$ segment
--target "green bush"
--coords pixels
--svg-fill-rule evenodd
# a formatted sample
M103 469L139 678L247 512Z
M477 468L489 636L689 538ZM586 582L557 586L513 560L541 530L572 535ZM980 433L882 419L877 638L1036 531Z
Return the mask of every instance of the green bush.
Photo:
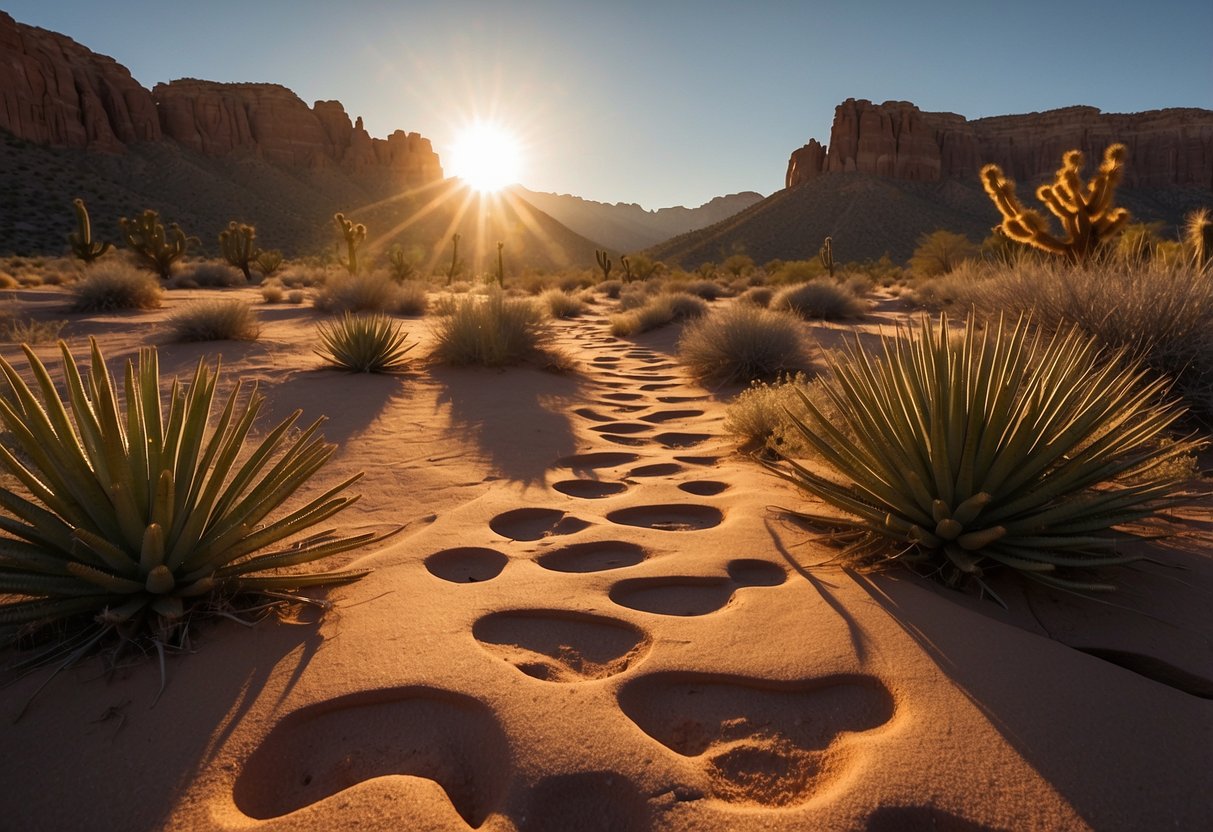
M160 305L161 287L154 276L127 263L114 259L96 263L71 285L70 292L73 298L72 311L81 312L99 312L123 310L156 308Z
M246 301L232 298L199 300L188 303L168 318L167 322L174 341L189 342L224 340L238 340L249 341L256 340L261 332L254 310Z
M798 286L790 287L779 292L771 301L770 308L774 310L788 310L806 319L841 320L861 317L866 311L865 305L848 290L828 279L820 279Z
M1161 441L1182 410L1156 401L1166 382L1148 381L1145 369L1100 354L1098 342L1074 329L1050 338L1034 337L1025 318L1014 326L996 325L985 334L971 317L962 337L949 333L946 317L936 327L925 317L919 328L883 341L880 351L867 350L859 340L844 357L831 361L832 381L825 387L839 414L831 418L803 399L810 418L796 421L799 432L828 462L832 475L824 477L791 460L774 470L839 511L842 517L797 513L804 520L843 530L852 554L914 563L953 586L970 579L989 592L983 577L990 568L1007 567L1037 581L1065 589L1111 589L1083 574L1083 570L1128 563L1144 557L1131 548L1143 524L1158 510L1185 502L1180 480L1165 463L1196 449L1194 441Z
M120 643L151 641L164 645L180 641L192 613L223 608L236 595L253 594L272 604L298 597L289 593L310 586L347 583L365 576L363 569L289 575L280 569L314 561L372 540L372 534L335 538L328 532L281 545L334 515L357 498L340 495L362 475L341 482L287 514L268 519L313 477L335 450L318 435L319 420L302 432L292 431L299 413L286 419L250 449L245 448L264 398L237 384L217 420L210 418L219 375L201 360L189 384L174 384L164 403L155 349L141 349L137 364L128 361L122 398L94 339L87 383L66 345L60 342L67 395L62 401L49 372L29 347L25 351L35 382L32 390L13 366L0 357L0 418L13 443L0 445L0 467L17 479L23 492L0 488L0 503L6 511L0 556L0 646L12 644L44 628L52 644L29 663L52 657L66 665L82 657L112 633Z
M404 355L416 345L405 345L406 333L401 333L401 324L380 313L356 315L347 312L338 321L318 324L317 331L322 347L316 354L339 367L356 372L390 372L402 368L407 360Z
M455 299L447 312L438 319L434 332L435 341L434 356L446 364L498 366L516 363L540 351L547 339L540 308L530 299L510 299L498 290L484 297L469 296Z
M808 367L809 362L802 332L803 323L792 315L771 311L747 304L737 304L720 310L689 325L683 332L678 344L679 359L698 380L711 383L749 382L758 379L772 379L783 373Z

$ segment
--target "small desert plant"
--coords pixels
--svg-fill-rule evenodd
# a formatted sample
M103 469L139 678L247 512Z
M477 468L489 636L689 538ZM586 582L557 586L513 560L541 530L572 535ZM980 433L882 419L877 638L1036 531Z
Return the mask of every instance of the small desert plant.
M679 359L698 380L715 383L749 382L756 379L772 379L782 373L807 367L808 361L802 330L803 324L791 314L774 312L748 304L735 304L690 324L683 332L678 344Z
M725 294L724 288L718 283L711 280L702 279L688 283L683 291L706 300L715 300L721 297Z
M620 297L620 293L623 286L622 280L605 280L597 285L596 289L604 295L609 298L615 299Z
M697 318L707 313L707 304L700 298L684 293L662 293L652 297L642 306L610 317L612 335L625 336L646 332L673 322Z
M92 239L90 218L84 200L76 197L73 201L77 224L76 230L68 235L69 244L74 255L88 265L105 254L111 247L110 242L97 242Z
M790 287L779 292L771 301L770 308L774 310L788 310L806 319L840 320L861 317L865 311L865 305L847 289L838 285L829 279L819 279L799 286Z
M233 298L195 300L187 304L168 318L167 322L173 341L188 342L223 340L238 340L249 341L256 340L261 330L252 307L244 300Z
M396 293L394 310L396 314L411 316L423 316L427 310L429 303L426 283L418 280L409 280L400 284Z
M171 223L167 230L159 220L158 212L148 208L133 220L123 217L119 222L124 241L140 261L156 273L162 280L171 278L173 264L186 254L189 246L198 242L196 237L187 237L177 223Z
M367 234L367 227L361 223L355 223L351 220L347 219L343 213L337 212L333 218L338 231L347 247L347 258L343 264L351 276L358 272L357 249L365 241Z
M333 276L320 288L314 299L314 305L317 310L327 313L354 312L388 312L395 311L399 296L399 286L383 271Z
M798 429L834 469L829 479L791 460L772 469L842 513L841 517L795 512L803 520L841 530L853 556L882 557L919 565L954 587L970 579L989 592L983 577L989 568L1008 567L1027 577L1063 589L1111 589L1082 575L1081 570L1128 563L1143 558L1127 545L1142 538L1130 525L1146 521L1158 510L1185 502L1180 483L1164 463L1198 448L1193 441L1160 442L1183 411L1156 401L1166 385L1117 355L1101 355L1098 342L1075 329L1052 336L1034 336L1026 318L1009 327L999 321L987 334L971 316L962 336L951 334L945 317L936 327L925 317L918 328L884 339L878 352L857 341L847 354L830 362L834 380L825 387L841 416L830 419L805 398L809 419L795 421Z
M282 266L284 259L283 254L277 250L261 250L257 254L254 260L255 265L258 271L266 278L273 276Z
M321 322L316 329L323 349L316 351L322 358L342 368L357 372L389 372L400 369L406 362L405 355L415 344L404 345L407 333L401 333L401 324L382 314L354 315L346 312L341 319L328 323Z
M172 282L173 286L179 288L232 288L246 283L241 274L234 268L225 263L216 261L203 261L195 264L177 275Z
M161 288L153 276L124 262L112 260L94 265L69 288L73 297L72 310L79 312L90 312L157 308L160 302Z
M305 293L301 290L298 289L290 291L287 295L287 302L291 304L302 304L305 298Z
M764 308L769 306L774 294L773 290L768 287L762 286L755 286L747 289L738 296L738 302Z
M13 300L0 305L0 341L31 344L39 344L56 341L66 322L61 320L41 321L20 315L17 305Z
M777 378L772 382L756 381L729 403L723 425L724 431L739 441L745 449L760 451L768 455L777 454L792 458L803 458L818 455L794 426L793 417L803 420L809 417L801 396L810 397L819 409L831 415L834 411L828 397L824 394L820 379L809 379L802 371Z
M285 293L284 289L279 282L265 282L261 287L261 294L265 303L275 304L284 301Z
M449 310L439 318L434 330L435 339L434 356L444 363L456 365L470 365L501 366L518 362L541 349L546 337L542 314L536 304L528 299L510 299L498 290L483 298L470 296L454 300Z
M909 267L915 274L927 277L949 274L963 262L976 258L979 252L979 247L962 234L941 229L930 233L925 233L919 237L916 248L908 263Z
M393 279L399 284L412 279L416 272L416 261L398 245L392 247L386 254L389 271Z
M243 275L246 282L251 282L251 267L259 253L256 244L256 230L254 226L237 222L233 220L228 225L218 236L221 253L225 260L232 266L239 269Z
M539 303L546 308L553 317L561 319L575 317L582 314L586 311L586 305L580 298L556 288L545 291L538 299Z
M163 403L156 350L141 349L137 364L127 361L121 407L118 388L94 339L89 378L85 381L65 343L60 344L67 393L62 400L47 369L29 347L24 350L35 381L33 390L14 367L1 357L0 419L13 444L0 446L0 466L15 477L27 494L0 489L0 499L7 514L0 565L0 646L26 639L37 629L70 621L83 628L54 643L30 663L51 658L67 666L89 653L110 633L122 644L152 641L160 648L180 642L194 611L221 609L235 595L252 594L277 604L304 587L353 582L367 573L360 569L284 575L279 568L311 562L368 542L373 534L334 538L328 530L267 553L255 554L319 525L357 499L340 495L362 475L341 482L290 513L266 520L307 483L335 450L318 435L319 421L290 439L298 412L274 428L248 453L245 446L264 399L254 391L244 398L238 382L217 421L211 419L218 374L201 360L189 384L173 383L167 404Z

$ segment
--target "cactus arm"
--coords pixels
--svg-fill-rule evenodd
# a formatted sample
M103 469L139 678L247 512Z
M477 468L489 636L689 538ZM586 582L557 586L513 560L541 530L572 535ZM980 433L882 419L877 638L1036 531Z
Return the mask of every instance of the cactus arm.
M103 256L112 246L109 242L94 242L92 238L90 218L84 201L80 197L72 200L77 222L77 231L68 234L69 243L75 256L87 264Z

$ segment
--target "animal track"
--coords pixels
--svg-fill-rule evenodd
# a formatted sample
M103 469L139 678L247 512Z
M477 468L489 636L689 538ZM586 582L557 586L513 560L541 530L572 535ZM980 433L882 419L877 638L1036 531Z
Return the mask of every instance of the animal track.
M569 683L610 677L623 672L647 652L650 643L647 635L629 623L608 617L566 610L518 610L494 613L477 620L473 626L473 635L486 649L511 664L524 674L543 681Z
M640 458L638 454L625 452L595 452L568 456L557 460L552 467L557 469L565 468L577 471L588 471L606 468L612 468L635 462Z
M858 733L874 729L888 722L894 714L894 697L877 678L861 675L838 675L788 682L737 676L672 671L645 676L625 684L618 697L622 710L641 730L677 754L702 760L712 787L711 796L731 803L764 807L784 807L808 802L831 782L847 775L846 756L838 752Z
M480 547L461 547L439 551L427 557L424 562L427 570L438 578L455 583L466 583L487 581L496 577L501 573L508 561L508 557L502 553L492 549Z
M495 533L513 540L532 541L550 536L572 534L587 528L591 523L568 515L563 510L542 508L522 508L505 512L492 518L488 524Z
M378 777L403 775L437 781L459 814L471 827L478 827L502 801L510 781L511 757L508 741L499 722L486 705L471 697L430 687L416 686L360 692L310 706L284 717L250 755L235 781L233 795L236 806L249 817L262 820L280 817Z
M714 496L719 494L731 487L728 483L711 480L697 480L682 483L677 486L682 491L698 496Z
M626 483L584 479L574 479L556 482L552 484L552 489L569 496L585 499L596 499L603 498L621 493L627 489Z
M612 601L627 608L657 614L675 616L699 616L715 612L725 607L740 587L776 586L786 582L786 572L782 567L768 561L753 559L739 559L730 563L728 569L729 577L705 577L683 576L638 578L620 581L610 589L609 596Z
M723 513L715 507L692 504L667 504L629 507L607 513L607 519L611 522L618 524L669 531L686 531L707 529L719 525L723 520Z
M541 567L554 571L569 573L587 573L604 571L632 566L641 563L647 556L647 551L637 544L625 541L609 540L573 544L542 555L535 560Z

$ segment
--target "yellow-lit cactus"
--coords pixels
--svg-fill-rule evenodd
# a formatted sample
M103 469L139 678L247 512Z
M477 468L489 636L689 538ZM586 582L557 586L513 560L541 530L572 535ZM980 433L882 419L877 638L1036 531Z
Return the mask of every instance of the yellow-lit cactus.
M987 165L980 171L984 187L1004 218L998 229L1008 238L1065 258L1074 263L1085 262L1101 243L1120 231L1129 218L1129 211L1113 205L1114 192L1122 177L1127 150L1123 144L1113 144L1105 150L1101 167L1088 183L1082 183L1081 174L1085 159L1080 150L1067 151L1053 183L1037 188L1036 196L1060 220L1065 236L1057 236L1052 233L1046 219L1036 210L1024 207L1016 197L1014 184L995 163Z

